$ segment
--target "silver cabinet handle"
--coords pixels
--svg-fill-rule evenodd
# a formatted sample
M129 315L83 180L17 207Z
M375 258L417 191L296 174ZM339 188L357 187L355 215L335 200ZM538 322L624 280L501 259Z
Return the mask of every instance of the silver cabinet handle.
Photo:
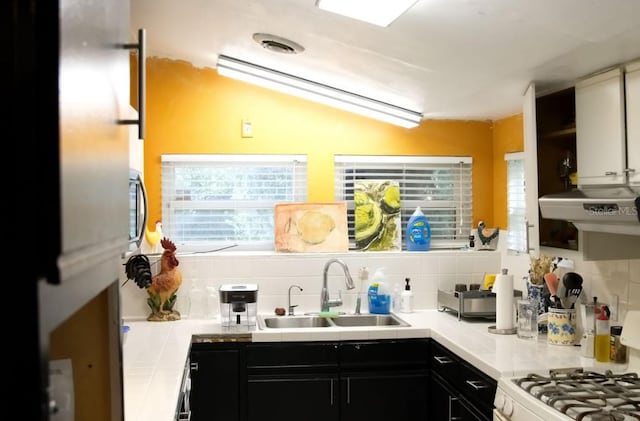
M123 44L122 48L131 50L133 49L138 50L138 119L136 120L126 119L117 121L120 124L138 124L138 139L144 139L145 133L145 119L146 97L146 33L145 29L138 29L138 42L136 43Z
M330 386L330 405L333 406L334 402L334 379L331 379Z
M529 229L533 228L536 226L534 224L530 224L527 219L526 221L525 219L525 241L526 253L528 253L531 251L536 250L530 246L530 242Z
M469 385L476 390L480 390L483 389L490 387L484 383L480 381L467 380L464 382Z
M350 379L348 376L347 381L347 404L350 404Z
M456 421L462 419L459 417L453 417L452 412L452 402L457 401L460 399L456 397L449 396L448 403L448 421Z
M635 173L636 171L635 169L631 168L627 168L622 171L627 174L631 173Z
M616 176L617 174L617 172L613 171L606 171L605 174L605 176Z
M445 364L449 364L453 363L453 360L445 356L434 356L433 358L440 364L444 365Z

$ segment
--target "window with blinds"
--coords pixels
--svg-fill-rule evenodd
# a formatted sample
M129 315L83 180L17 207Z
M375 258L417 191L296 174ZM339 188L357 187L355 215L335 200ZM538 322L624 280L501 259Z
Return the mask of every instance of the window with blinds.
M358 180L394 180L400 184L402 247L406 250L405 232L408 221L418 205L428 218L431 228L431 248L458 248L467 245L472 223L472 157L421 156L369 156L335 155L335 200L347 202L348 213L348 225L350 248L355 248L354 234L355 230L354 202L353 198L354 182Z
M190 250L209 250L235 245L233 250L272 250L274 246L274 207L275 203L307 202L307 172L306 155L204 155L162 155L162 210L163 234Z
M508 250L519 253L527 253L526 247L526 219L525 182L524 153L512 153L504 155L507 162L507 203L508 215L507 248Z

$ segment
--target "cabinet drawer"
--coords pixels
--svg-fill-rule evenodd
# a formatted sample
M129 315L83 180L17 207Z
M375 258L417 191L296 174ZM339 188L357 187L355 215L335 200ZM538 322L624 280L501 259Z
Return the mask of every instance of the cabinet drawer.
M440 344L432 340L430 363L430 367L432 371L439 374L442 378L447 380L454 386L458 387L460 365L461 359L454 353Z
M493 408L493 401L497 386L497 381L492 378L471 365L465 361L461 361L459 372L459 387L462 394L466 398L480 409L484 413L490 413Z
M267 343L251 344L247 346L247 369L249 373L258 373L267 372L271 370L304 371L310 371L335 370L338 366L338 344L334 342L303 343L293 342L286 343Z
M407 340L367 341L342 342L339 348L339 359L341 367L352 369L365 366L369 368L375 367L382 368L387 367L391 368L428 367L429 345L429 340L425 339Z

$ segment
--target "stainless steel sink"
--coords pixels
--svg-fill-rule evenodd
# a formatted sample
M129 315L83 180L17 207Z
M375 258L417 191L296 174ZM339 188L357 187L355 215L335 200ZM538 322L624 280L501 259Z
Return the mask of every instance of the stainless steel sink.
M410 326L409 324L394 314L377 315L373 314L364 314L360 315L346 315L331 319L334 324L341 327L352 327L383 326Z
M343 327L380 327L384 326L393 327L407 327L411 325L394 314L376 315L378 314L349 314L329 318L315 315L295 316L258 316L258 324L260 329L304 328L320 328Z
M315 316L273 316L271 317L259 317L259 321L260 327L269 328L304 328L327 327L333 326L332 325L327 318Z

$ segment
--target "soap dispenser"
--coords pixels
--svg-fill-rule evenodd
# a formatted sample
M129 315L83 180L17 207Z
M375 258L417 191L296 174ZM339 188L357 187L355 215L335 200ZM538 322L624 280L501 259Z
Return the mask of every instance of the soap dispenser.
M413 294L411 290L410 283L410 278L405 278L405 289L402 291L400 299L400 311L403 313L411 313L413 310Z

